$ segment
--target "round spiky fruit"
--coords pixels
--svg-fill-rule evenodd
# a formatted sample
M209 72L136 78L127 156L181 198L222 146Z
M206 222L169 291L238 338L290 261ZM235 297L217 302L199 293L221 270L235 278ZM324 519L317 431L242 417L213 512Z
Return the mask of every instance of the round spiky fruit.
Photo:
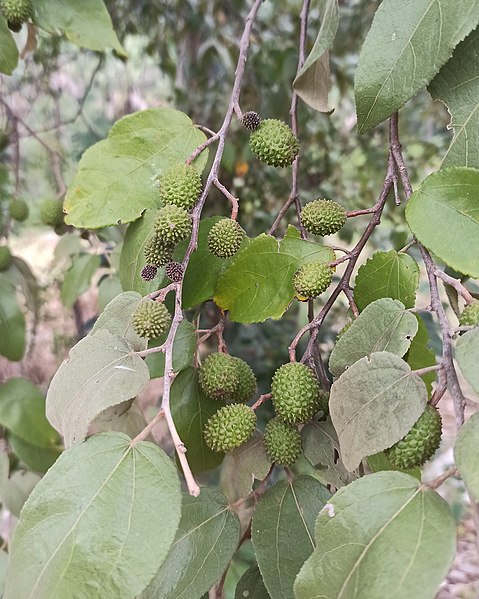
M166 331L169 326L171 321L171 317L166 307L163 303L153 301L148 299L140 303L133 314L132 321L134 329L139 336L144 338L153 339L160 337Z
M180 262L170 262L166 264L165 273L168 278L174 282L179 282L182 278L184 273L183 266Z
M479 326L479 300L475 300L465 307L461 314L459 318L459 324L462 326Z
M257 112L253 111L248 111L243 114L242 122L245 128L251 131L255 130L260 126L261 120Z
M243 360L241 358L233 357L233 361L237 369L239 380L235 390L229 398L235 402L244 403L248 402L254 395L256 391L256 378L253 371L249 365Z
M385 451L386 456L394 467L405 470L420 467L433 456L440 444L441 436L441 417L437 409L430 405L427 405L425 410L411 429L404 438Z
M61 201L54 199L46 199L41 202L40 208L40 218L42 223L48 226L57 227L63 224L64 222L63 204Z
M258 128L250 135L250 146L252 151L257 158L263 162L271 166L287 166L291 164L299 152L299 142L288 125L282 121L274 119L267 119L262 121Z
M15 220L19 222L25 221L28 217L29 213L29 209L27 203L23 200L17 199L13 199L10 204L9 209L10 216Z
M170 169L160 178L159 185L160 201L164 204L172 204L189 211L196 203L199 197L202 185L200 174L194 166L186 164L177 164Z
M158 268L168 263L171 259L173 252L173 246L170 244L165 242L162 238L157 235L153 235L146 241L143 251L147 264L152 265Z
M155 265L151 264L146 264L142 269L140 275L143 280L148 281L152 281L156 276L157 272L157 268Z
M253 410L243 404L230 404L219 409L208 421L204 430L204 437L207 445L213 450L219 452L229 452L246 442L253 434L256 424L256 416Z
M306 230L311 233L322 236L333 234L340 230L344 225L347 219L346 211L340 204L332 200L322 199L318 199L305 205L301 213L301 221Z
M312 418L318 409L319 395L319 386L316 378L311 370L303 364L295 362L291 362L280 367L273 376L271 389L272 393L272 399L276 412L284 422L291 424L308 421Z
M239 383L239 373L237 365L233 357L227 354L221 353L211 353L205 360L199 371L199 383L205 394L212 399L229 399L235 392Z
M213 225L208 234L208 247L211 253L216 256L222 258L227 258L233 256L239 249L243 240L244 232L240 225L235 220L229 219L222 219Z
M166 204L159 210L158 215L154 223L154 228L157 235L167 244L173 245L186 238L191 234L192 228L192 222L190 217L186 210L173 204Z
M293 464L301 453L302 445L301 435L297 429L285 423L279 418L274 418L267 423L264 435L264 442L267 453L272 462L284 466L288 466Z
M12 258L10 250L7 246L0 246L0 272L3 271L7 270L11 264Z
M25 22L33 18L33 6L31 0L1 0L0 5L3 14L7 22L9 28L17 33Z
M324 261L316 261L305 264L296 271L293 277L293 285L298 296L298 299L311 299L316 297L325 291L331 283L333 274L333 270Z

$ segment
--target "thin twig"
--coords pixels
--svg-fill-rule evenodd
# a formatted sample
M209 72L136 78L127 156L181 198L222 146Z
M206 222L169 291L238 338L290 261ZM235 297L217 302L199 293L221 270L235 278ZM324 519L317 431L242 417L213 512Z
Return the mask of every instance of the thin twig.
M230 202L232 207L231 210L231 219L236 220L238 215L239 207L239 200L233 196L229 190L216 178L214 181L214 184L223 194Z
M426 487L430 489L436 489L440 486L449 478L453 476L457 476L458 472L455 467L451 467L442 474L436 478L431 481L422 484L422 487Z

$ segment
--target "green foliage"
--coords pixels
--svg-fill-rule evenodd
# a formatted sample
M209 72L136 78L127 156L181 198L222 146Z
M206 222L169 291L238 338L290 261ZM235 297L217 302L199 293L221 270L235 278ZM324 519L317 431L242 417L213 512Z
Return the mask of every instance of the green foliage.
M9 360L18 361L22 359L25 349L26 344L25 331L25 317L18 304L17 299L16 292L13 286L7 280L0 280L0 354L8 358Z
M243 599L246 597L249 599L269 599L270 597L266 589L258 567L256 566L251 566L243 575L237 585L235 595L235 599Z
M73 257L71 266L65 274L61 292L61 299L66 308L72 308L79 296L89 289L91 281L99 266L101 261L100 256L88 254L78 254Z
M7 26L6 20L0 14L0 72L10 76L17 65L19 57L19 53L13 37Z
M454 450L454 457L458 470L466 485L469 491L477 501L479 497L479 473L477 468L478 450L479 446L478 442L479 436L479 416L476 412L471 417L460 430L455 443Z
M469 331L460 337L456 345L455 352L456 358L462 373L477 394L479 394L479 372L477 366L477 358L479 351L479 330L477 327L476 329Z
M459 317L459 324L462 326L479 326L479 300L474 300L471 304L467 305L462 312Z

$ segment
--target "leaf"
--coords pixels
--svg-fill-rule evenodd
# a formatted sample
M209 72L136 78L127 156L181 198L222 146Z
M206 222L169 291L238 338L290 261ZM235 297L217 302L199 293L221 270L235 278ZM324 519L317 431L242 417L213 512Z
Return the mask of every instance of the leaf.
M83 154L78 171L68 190L64 205L67 214L65 222L79 228L95 228L132 222L139 218L145 209L158 207L159 197L156 179L172 165L185 160L206 138L185 114L169 108L159 108L146 110L126 116L115 123L106 139L93 145ZM207 161L207 150L194 162L201 173Z
M62 33L73 43L80 47L101 51L112 47L120 56L127 56L113 28L111 19L102 0L83 0L79 3L75 0L35 0L35 22L38 26L52 34Z
M443 169L428 176L421 184L419 189L412 194L406 206L406 219L411 230L420 242L449 266L463 274L479 278L479 262L477 258L479 250L479 170L465 167L453 167Z
M204 394L198 384L196 369L191 367L180 372L175 379L171 388L171 412L179 435L188 451L187 456L190 467L195 474L214 468L222 462L224 454L214 452L206 445L203 435L203 429L208 419L224 404L220 401L208 399Z
M38 475L28 471L15 471L12 475L2 486L0 492L0 497L3 504L14 516L19 517L21 509L34 488L42 478Z
M394 354L386 352L377 352L361 359L346 370L332 386L329 404L332 422L337 433L341 449L341 456L346 468L351 471L356 468L364 457L377 453L391 446L407 434L424 410L427 402L427 389L422 379L411 371L407 363Z
M6 577L8 568L9 560L7 552L1 549L0 554L0 595L2 598L5 589Z
M0 72L10 76L17 65L19 57L19 53L16 44L4 18L0 14Z
M434 351L429 346L429 334L426 325L420 316L417 313L415 316L418 323L418 330L412 341L409 349L404 358L404 360L408 363L412 370L417 370L437 364L436 363L436 357ZM420 376L426 385L429 396L432 391L432 384L436 379L436 372L429 372Z
M313 478L306 476L300 476L291 481L284 480L269 488L257 503L252 522L252 540L259 568L269 594L275 599L293 599L293 586L295 578L305 560L310 556L314 548L313 531L314 523L318 514L330 497L329 491Z
M99 311L103 312L106 306L116 297L123 291L119 277L116 275L109 275L101 280L98 286L98 303Z
M258 567L255 565L247 569L240 579L236 587L235 594L235 599L270 599L270 596L266 589Z
M134 351L141 351L145 349L147 345L147 340L139 336L135 331L132 325L132 316L142 299L142 295L131 291L122 293L113 299L106 307L95 323L90 333L91 336L100 330L106 330L113 335L116 335L123 338Z
M294 237L290 235L286 235L280 242L280 252L283 254L287 254L297 259L296 269L306 263L319 260L326 262L330 262L335 260L335 253L331 248L309 241Z
M398 5L397 0L383 0L375 14L372 25L360 53L355 79L355 96L358 126L358 131L362 133L379 124L400 108L422 88L429 83L451 56L454 48L461 41L476 27L479 19L479 3L475 0L417 0Z
M377 299L387 297L401 301L406 308L412 308L415 303L416 293L419 282L419 268L417 264L409 255L392 250L387 252L379 251L374 253L372 257L363 265L359 269L355 281L354 298L359 310L362 311L368 304Z
M479 328L475 328L460 336L456 344L455 351L455 356L462 373L477 394L479 395L479 371L478 367L479 345Z
M330 356L329 367L332 374L336 377L340 376L345 370L361 358L369 355L374 352L386 351L402 357L409 348L418 328L418 322L414 314L407 312L401 302L387 298L383 298L370 303L338 340Z
M11 433L9 435L9 442L13 451L21 461L26 464L29 468L37 472L46 472L55 462L62 453L61 447L53 446L48 447L36 445L27 441L21 437Z
M21 360L24 354L26 342L25 335L25 318L17 303L16 293L14 287L8 282L4 280L0 280L0 354L13 361L17 361Z
M237 549L240 537L240 525L238 517L230 508L226 499L218 490L210 488L202 488L200 496L195 498L185 493L183 497L181 520L176 537L167 558L151 583L138 599L198 599L220 579Z
M373 472L402 470L392 465L384 452L380 452L371 456L368 456L367 461L370 468ZM404 471L418 480L421 481L421 472L420 468L415 468L413 469L404 470Z
M72 308L75 302L81 294L88 290L93 276L100 265L101 260L99 256L87 254L81 254L73 257L72 265L66 273L64 279L61 292L61 299L66 308Z
M181 497L178 475L171 461L159 447L147 442L132 444L128 437L120 433L102 433L66 451L38 484L26 502L13 539L5 599L64 599L68 597L114 597L118 599L130 599L143 591L168 555L180 521Z
M35 276L27 262L17 256L12 256L12 267L8 272L8 274L13 274L11 281L14 286L23 293L27 308L33 312L36 318L38 318L36 314L40 306L40 291L38 282Z
M127 344L123 339L104 330L100 331L83 339L70 350L69 358L63 362L53 378L47 393L46 408L47 417L55 428L63 435L66 447L82 441L87 434L88 426L102 411L111 406L117 405L135 396L144 389L150 379L148 368L142 359L132 352Z
M96 433L101 432L109 432L111 431L124 433L132 438L136 437L148 424L146 420L143 412L136 401L129 400L120 405L109 408L104 411L95 419L90 427L90 432ZM148 437L146 440L150 440Z
M253 436L245 443L231 452L226 454L222 464L221 473L221 487L228 497L231 503L247 496L252 491L254 480L261 480L265 478L271 467L271 462L267 455L262 436L255 432Z
M193 365L195 351L196 349L196 327L185 319L180 322L174 339L173 348L172 364L174 372L179 372ZM146 356L146 362L149 368L151 378L158 378L164 376L165 353L161 352L156 352ZM156 347L163 344L166 340L168 332L165 332L164 335L157 340L150 340L149 347Z
M477 136L479 125L479 29L476 29L456 48L452 57L442 68L430 84L428 89L433 99L443 101L452 117L447 129L453 129L454 136L443 159L443 166L466 166L479 168L479 142Z
M421 485L419 481L406 474L397 472L380 472L362 478L339 490L317 517L315 528L316 550L301 569L295 584L295 599L349 599L382 599L386 596L391 599L433 599L453 560L456 546L454 521L446 503L436 492Z
M328 51L331 47L337 32L339 21L339 10L337 0L325 0L322 13L321 24L315 43L301 70L293 83L293 87L301 99L316 111L329 113L333 111L328 107L329 78L329 60Z
M459 430L455 443L454 450L454 457L457 468L469 491L478 501L479 497L479 472L477 467L477 463L479 455L479 413L474 413Z

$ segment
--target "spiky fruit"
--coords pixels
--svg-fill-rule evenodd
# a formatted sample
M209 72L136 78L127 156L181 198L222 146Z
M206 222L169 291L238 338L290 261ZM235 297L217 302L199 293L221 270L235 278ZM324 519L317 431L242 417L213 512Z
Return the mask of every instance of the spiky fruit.
M318 409L319 395L319 386L316 378L311 370L303 364L295 362L291 362L280 367L273 376L271 389L272 395L272 400L276 411L282 420L290 424L309 421L314 415Z
M219 409L208 421L204 430L204 437L207 445L213 450L219 452L226 452L231 451L246 442L253 434L256 424L256 416L253 410L243 404L230 404Z
M229 399L235 392L239 383L239 374L237 365L233 357L227 354L221 353L211 353L205 360L199 371L199 383L205 394L212 399Z
M459 318L459 324L462 326L479 326L479 300L475 300L465 307L461 314Z
M286 466L292 465L296 460L301 452L302 446L301 435L297 429L285 423L279 418L274 418L267 423L264 435L264 442L267 454L273 463Z
M442 420L438 410L431 405L427 405L425 410L405 437L384 452L394 467L405 470L420 467L433 456L440 444Z
M172 204L166 204L159 210L158 215L154 223L154 229L157 235L167 244L173 245L186 238L191 234L192 228L192 221L187 211L180 207Z
M166 307L163 303L157 302L149 299L141 302L136 309L132 318L132 322L134 329L139 336L144 338L153 339L160 337L166 331L169 326L171 321L171 317Z
M185 164L177 164L168 170L159 180L159 191L162 204L172 204L189 211L196 203L200 194L202 184L200 174L194 166Z
M143 280L148 281L152 281L155 277L157 273L157 268L155 265L151 264L146 264L142 269L140 275Z
M250 147L255 156L260 160L271 166L288 166L293 162L299 151L299 142L288 125L280 120L272 119L267 119L262 121L258 128L250 135Z
M244 232L240 225L235 220L229 219L222 219L213 225L209 232L207 240L209 251L214 255L221 258L227 258L232 256L237 252L241 245L243 238Z
M325 421L329 413L329 401L330 393L320 388L319 392L318 407L318 411L322 411L323 414L320 419Z
M305 264L296 271L293 277L293 285L297 294L299 299L311 299L316 297L325 291L331 283L333 274L332 269L324 261L316 261Z
M165 273L168 278L174 282L178 282L182 279L184 272L182 264L179 262L170 262L166 264Z
M12 259L11 253L8 247L6 246L0 246L0 272L8 269L11 263Z
M307 203L302 210L300 218L303 225L308 232L318 235L323 236L329 235L337 232L343 227L347 219L346 211L340 204L332 200L323 199L319 199L312 202Z
M247 363L243 360L241 358L233 357L233 361L237 369L239 380L235 390L229 398L235 402L244 403L248 402L252 398L256 391L256 378L253 371Z
M242 122L245 128L251 131L255 130L260 126L261 120L257 112L253 111L249 111L243 114Z
M54 199L46 199L41 202L40 208L40 218L42 223L48 226L57 227L63 224L64 222L63 204L61 201Z
M25 221L28 217L29 213L29 209L27 203L23 200L17 199L11 201L9 208L9 212L11 217L15 220L19 222Z
M168 263L171 259L173 252L173 246L170 244L165 242L162 238L157 235L153 235L145 243L143 252L147 263L158 268Z
M0 5L1 9L9 28L17 33L25 22L33 18L33 6L31 0L1 0Z

